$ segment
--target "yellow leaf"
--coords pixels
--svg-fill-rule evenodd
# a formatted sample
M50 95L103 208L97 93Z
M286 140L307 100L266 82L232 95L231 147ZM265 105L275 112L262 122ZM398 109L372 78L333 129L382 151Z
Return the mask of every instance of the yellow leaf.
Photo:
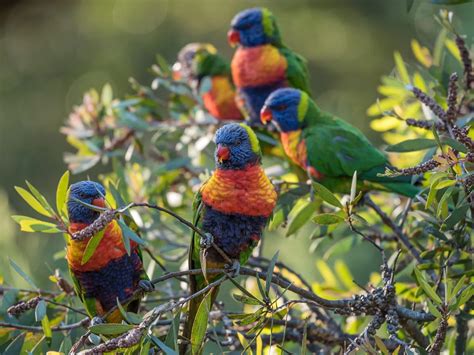
M398 98L402 98L407 95L407 91L402 87L398 87L387 85L382 85L378 87L378 92L386 96L397 96Z
M332 287L336 287L338 283L336 278L334 274L327 263L321 259L316 261L316 266L320 273L323 278L324 278L326 285Z
M400 127L402 123L402 121L397 118L393 116L384 116L384 117L370 121L370 127L374 130L379 132L383 132L391 130Z
M450 39L446 39L445 41L445 45L451 54L460 62L462 62L461 56L458 48L454 40Z
M407 68L406 68L405 64L401 55L397 50L394 54L394 58L397 71L400 78L403 83L408 84L410 83L410 79Z
M24 189L20 187L15 186L15 189L18 193L28 204L31 207L36 211L41 214L48 217L52 217L52 215L31 193Z
M427 92L427 88L425 82L423 78L419 72L415 72L413 75L413 82L414 86L418 88L422 91L426 93Z
M430 53L429 49L425 47L422 47L416 39L412 39L411 44L412 50L415 57L421 64L428 68L432 66L433 60Z
M370 106L367 110L367 114L371 116L374 116L382 114L386 111L393 109L394 107L395 106L399 104L400 100L392 98L384 98L386 99L379 100Z
M342 283L347 289L347 290L351 290L354 286L352 274L347 266L343 261L338 259L335 263L335 270L337 273L339 279Z

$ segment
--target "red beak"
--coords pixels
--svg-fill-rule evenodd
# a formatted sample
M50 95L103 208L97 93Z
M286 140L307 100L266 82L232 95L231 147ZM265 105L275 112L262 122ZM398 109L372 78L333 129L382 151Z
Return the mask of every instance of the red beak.
M232 30L229 30L227 34L228 42L231 47L233 47L237 46L240 42L240 36L239 32L231 29Z
M181 80L182 75L181 74L181 63L177 62L175 62L172 67L172 79L175 80Z
M92 201L92 205L103 208L107 207L106 206L104 198L97 198Z
M218 145L216 153L217 158L220 164L221 163L229 159L230 155L230 152L228 148L224 146Z
M261 122L264 124L266 124L272 120L272 113L271 109L266 106L263 106L260 113Z

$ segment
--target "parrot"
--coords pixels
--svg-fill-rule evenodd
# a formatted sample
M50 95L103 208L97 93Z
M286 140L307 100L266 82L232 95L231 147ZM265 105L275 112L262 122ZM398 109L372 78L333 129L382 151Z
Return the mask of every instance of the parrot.
M231 123L223 126L216 131L215 138L216 149L215 154L216 169L209 179L203 183L195 196L193 205L194 215L193 223L204 232L212 236L214 243L223 250L233 262L232 269L238 273L239 266L246 263L254 248L259 242L267 222L276 204L277 196L276 190L261 166L261 152L258 139L252 129L244 123ZM201 264L201 240L198 234L193 233L189 253L189 269L204 268L222 268L227 263L224 259L214 248L210 247L204 257L206 266ZM183 334L184 338L189 340L197 310L204 297L203 295L190 300L189 310ZM189 277L191 295L222 275L201 274ZM211 305L217 296L218 287L211 290Z
M379 190L397 193L409 197L414 197L420 190L411 183L411 176L392 177L380 176L390 165L385 155L373 146L360 130L330 113L322 111L310 97L307 93L297 89L289 88L275 90L267 99L261 111L261 117L262 123L272 122L280 133L280 140L284 150L289 159L307 172L308 176L334 192L349 193L353 175L357 171L359 187L362 191Z
M229 44L233 47L238 46L231 62L232 77L237 89L237 103L244 113L249 124L256 127L261 126L260 119L260 110L269 94L278 88L287 87L295 87L310 94L309 73L306 61L303 57L291 50L283 44L274 15L267 8L252 8L240 12L233 19L227 35Z
M81 240L73 240L68 234L67 241L66 257L70 273L76 293L83 303L87 312L92 319L94 325L102 322L101 317L112 308L117 305L117 299L122 302L132 295L135 290L141 289L145 292L151 292L154 288L144 269L141 250L135 242L131 240L131 252L129 256L123 244L122 231L116 220L112 220L105 228L104 234L95 251L88 261L83 264L82 259L87 245L91 237ZM69 233L74 234L91 224L99 217L100 213L90 208L77 200L99 207L105 207L105 188L100 184L93 181L81 181L71 185L67 202L67 211L69 219ZM120 323L123 318L118 308L104 320L109 323ZM133 300L127 305L126 310L137 313L140 300Z
M230 65L227 60L218 54L216 49L212 44L204 43L189 43L180 50L178 54L178 60L172 67L173 75L173 79L186 81L192 88L198 88L198 92L204 78L208 77L210 81L211 86L209 90L201 94L205 109L214 117L218 120L243 120L243 116L236 104L235 97L235 88L231 78Z

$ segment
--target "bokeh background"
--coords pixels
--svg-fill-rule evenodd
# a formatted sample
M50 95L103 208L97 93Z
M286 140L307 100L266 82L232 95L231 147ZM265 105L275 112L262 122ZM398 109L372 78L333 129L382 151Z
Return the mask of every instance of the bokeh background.
M377 97L376 89L381 75L390 73L393 67L393 52L398 49L405 58L411 58L410 39L416 37L423 45L430 45L438 32L433 16L440 8L424 0L417 0L409 13L405 0L311 0L273 1L174 0L128 0L38 1L2 0L0 4L0 270L10 284L22 283L9 272L8 257L12 258L41 285L48 284L47 275L56 267L65 268L65 260L54 260L52 255L65 247L62 237L20 233L9 216L13 214L31 215L31 211L15 193L13 185L23 185L26 178L49 198L53 198L57 181L66 168L61 156L69 149L59 129L74 104L80 103L83 92L92 87L101 88L106 81L112 84L116 95L121 96L130 91L128 80L131 75L146 84L152 80L148 70L158 52L172 63L178 50L190 41L207 41L213 43L230 59L232 52L225 41L230 19L240 10L254 6L268 6L278 19L285 43L308 59L313 92L320 106L345 118L360 128L377 144L382 144L380 137L370 129L366 109ZM315 267L316 255L308 253L309 241L301 235L289 241L282 236L266 246L266 252L270 257L276 249L282 249L281 258L313 280L320 277ZM351 252L350 260L346 261L357 280L366 281L374 265L370 248L363 246ZM474 5L466 4L451 8L466 26L474 10ZM95 177L95 170L89 172L91 178ZM473 29L460 28L466 33Z

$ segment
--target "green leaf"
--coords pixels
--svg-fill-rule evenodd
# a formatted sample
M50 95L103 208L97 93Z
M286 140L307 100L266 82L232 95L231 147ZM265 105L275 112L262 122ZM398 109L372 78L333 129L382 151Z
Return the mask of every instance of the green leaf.
M201 350L206 333L208 322L208 316L210 311L211 305L211 291L206 294L206 295L201 302L196 313L195 319L192 327L191 334L191 346L192 354L199 354Z
M14 339L8 346L4 351L4 354L21 354L21 352L24 342L26 336L26 332L23 332Z
M456 184L456 180L451 180L447 179L449 180L444 180L439 182L435 187L436 190L438 190L442 189L446 187L452 186Z
M48 217L52 217L52 214L44 207L42 205L32 194L25 189L15 186L15 189L22 198L26 201L28 205L34 209L37 212L43 215Z
M343 208L342 204L341 203L337 197L328 189L324 186L316 182L312 183L313 188L319 197L325 201L326 202L334 206L339 208Z
M439 202L437 210L437 216L446 219L448 215L449 210L448 209L448 200L453 192L455 191L454 186L450 186L443 194Z
M44 335L47 339L47 342L50 343L51 341L52 336L52 332L48 316L46 314L41 321L42 328L44 333Z
M429 284L426 280L423 275L417 268L418 267L414 267L414 270L415 276L420 286L428 297L432 300L438 305L442 304L442 300L436 292Z
M463 287L466 280L466 275L463 275L458 281L454 287L450 295L449 294L449 298L456 297L457 294L461 289Z
M410 152L422 150L437 147L438 145L436 141L431 139L420 138L404 141L393 145L389 145L384 151L391 152Z
M336 224L344 221L344 218L339 215L332 213L326 213L324 214L316 215L313 219L314 222L318 224L325 225Z
M124 230L123 226L125 226L125 224L122 220L118 220L118 223L122 230L121 237L122 235L122 240L126 251L128 255L131 255L131 249L130 240L129 235L123 232Z
M44 300L40 300L37 305L35 309L35 320L38 322L42 320L46 315L46 303Z
M259 305L262 303L257 299L248 297L244 295L236 294L232 294L232 295L235 300L242 303L252 305Z
M179 329L181 314L181 309L176 312L176 313L175 317L174 317L165 339L165 344L169 347L175 350L179 350L176 348L177 342Z
M69 178L70 174L67 170L61 177L57 186L56 195L56 203L57 211L59 215L67 215L65 212L66 208L66 204L68 188L69 184Z
M105 324L100 324L94 325L89 327L89 329L92 333L100 335L116 335L124 333L134 328L136 326L127 324L111 323L103 323Z
M169 347L157 337L155 336L151 336L152 341L167 355L177 355L177 352Z
M266 276L266 282L265 287L266 295L269 295L270 288L273 275L274 268L277 261L279 255L279 251L277 251L272 258L268 266Z
M301 228L311 217L314 212L316 207L315 202L308 201L304 201L303 203L298 205L294 208L295 212L292 211L293 217L289 224L286 234L287 237L293 234Z
M35 289L39 289L38 288L30 277L22 270L20 266L15 263L10 257L9 260L10 264L13 268L29 285Z
M252 352L249 344L247 340L244 335L240 332L237 332L237 335L239 340L241 344L244 349L245 350L241 353L245 353L247 355L252 355Z
M25 180L26 183L31 192L38 202L52 215L54 215L54 211L44 196L32 185L29 181Z
M264 306L265 304L253 295L247 290L243 287L236 281L232 278L229 278L230 281L244 294L249 298L251 298L259 302L260 304L260 305Z
M389 354L389 352L387 348L382 340L382 339L375 335L374 337L375 341L376 344L378 348L382 353L382 354L387 355Z
M139 355L149 355L150 345L151 345L149 340L147 339L149 338L144 338L143 342L142 342Z
M122 230L122 233L128 238L131 240L135 241L137 244L144 245L146 244L144 240L139 237L128 225L121 220L118 221L118 222Z
M443 143L458 151L463 153L467 153L468 152L465 146L457 141L451 138L444 138L442 141Z
M427 303L428 309L432 315L433 314L436 318L441 318L442 316L440 312L439 311L436 306L434 306L432 302L428 299L426 299Z
M105 232L105 227L104 229L98 232L92 236L89 240L87 244L81 261L81 265L83 265L88 262L93 255L99 244L104 236Z
M394 58L397 71L398 74L400 78L405 84L409 84L410 82L410 77L402 57L400 53L397 50L394 54Z
M467 217L467 211L469 210L469 206L468 205L464 205L454 209L453 211L448 217L445 221L446 226L448 229L452 229L456 224Z
M52 223L43 221L33 218L19 215L15 215L11 217L14 221L20 225L21 231L26 232L31 232L54 233L60 233L65 231L59 229L57 225Z
M354 200L356 196L357 182L357 171L354 171L353 177L352 178L350 194L350 202L352 203Z

